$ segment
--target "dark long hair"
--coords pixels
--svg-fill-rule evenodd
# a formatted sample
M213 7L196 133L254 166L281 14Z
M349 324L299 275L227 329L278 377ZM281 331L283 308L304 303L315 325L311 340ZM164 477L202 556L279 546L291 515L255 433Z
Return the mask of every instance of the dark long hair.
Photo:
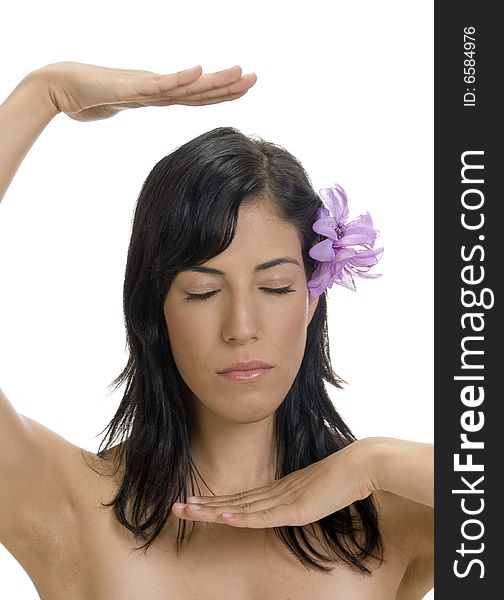
M315 265L307 251L322 238L311 229L321 202L300 162L282 147L259 138L254 139L231 127L219 127L201 135L179 147L156 164L144 182L136 205L125 274L123 301L129 358L123 372L109 385L115 389L126 382L125 392L116 413L104 430L106 434L100 445L98 457L103 459L116 442L117 468L124 466L120 485L114 499L104 506L112 506L118 521L144 543L139 549L147 549L163 528L175 501L185 501L195 478L191 458L189 409L184 399L186 388L174 362L163 311L163 303L171 282L178 272L202 263L224 251L233 239L240 206L260 196L270 200L280 217L297 226L307 280L311 278ZM317 308L307 330L307 341L301 365L290 389L275 415L276 480L316 462L354 442L356 438L337 412L326 390L324 381L339 389L344 381L333 372L329 352L326 293L320 296ZM325 571L333 570L329 563L341 560L366 573L371 573L364 561L373 557L383 562L383 547L374 500L370 497L353 503L354 514L348 506L317 521L328 552L324 555L311 545L305 526L286 526L275 528L275 532L294 555L306 566ZM179 520L177 551L181 551L185 538L186 520Z

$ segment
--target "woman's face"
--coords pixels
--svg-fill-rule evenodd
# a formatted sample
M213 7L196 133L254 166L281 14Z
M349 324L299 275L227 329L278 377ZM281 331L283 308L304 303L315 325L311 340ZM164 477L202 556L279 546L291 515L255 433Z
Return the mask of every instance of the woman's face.
M182 378L194 395L193 400L196 410L207 410L225 420L237 423L249 423L262 420L273 414L285 397L299 369L305 348L307 327L314 313L318 298L310 303L298 234L294 226L281 220L265 199L242 206L239 212L235 235L228 249L200 266L178 273L171 285L164 302L164 312L174 360ZM272 367L244 380L243 372L227 377L218 373L235 362L248 362L254 360L264 361ZM274 290L292 289L284 294ZM287 262L269 265L280 259Z

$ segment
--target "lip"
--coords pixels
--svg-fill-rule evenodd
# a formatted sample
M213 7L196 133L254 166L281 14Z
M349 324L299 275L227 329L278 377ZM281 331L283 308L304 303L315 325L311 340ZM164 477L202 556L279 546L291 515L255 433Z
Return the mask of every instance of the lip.
M232 372L241 372L263 370L267 370L273 367L269 364L260 360L254 360L246 362L236 362L231 364L217 373L221 375Z
M241 370L227 371L219 374L219 376L228 380L235 382L252 382L261 379L269 373L272 369L272 366L267 368Z
M228 380L235 382L252 382L261 379L269 373L272 369L272 365L260 360L254 360L247 362L237 362L233 363L224 369L218 372L218 375Z

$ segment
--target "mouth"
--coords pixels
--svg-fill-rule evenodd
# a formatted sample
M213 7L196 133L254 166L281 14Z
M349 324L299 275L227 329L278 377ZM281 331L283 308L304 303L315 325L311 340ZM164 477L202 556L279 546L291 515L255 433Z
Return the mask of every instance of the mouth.
M230 381L237 382L252 382L263 378L274 368L268 363L259 359L256 359L245 362L236 362L232 363L217 373L221 377Z
M247 369L235 370L227 370L227 371L218 373L218 376L230 381L237 382L251 382L256 381L265 377L274 368L269 366L268 367Z

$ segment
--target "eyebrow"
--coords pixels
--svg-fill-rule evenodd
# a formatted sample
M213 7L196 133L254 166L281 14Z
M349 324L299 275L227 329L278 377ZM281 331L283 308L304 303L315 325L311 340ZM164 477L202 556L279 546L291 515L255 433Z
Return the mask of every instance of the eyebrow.
M281 258L276 258L257 265L254 269L253 273L265 270L281 264L294 264L300 267L300 263L295 259L288 257L279 257ZM215 268L202 266L196 266L187 270L191 271L211 274L222 275L226 275L225 272Z

